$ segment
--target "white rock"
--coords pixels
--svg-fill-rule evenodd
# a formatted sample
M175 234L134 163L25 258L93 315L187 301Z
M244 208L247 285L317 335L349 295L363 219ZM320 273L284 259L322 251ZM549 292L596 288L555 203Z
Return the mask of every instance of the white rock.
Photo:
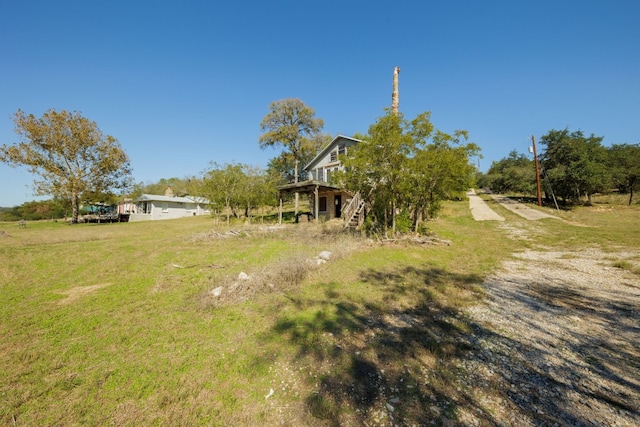
M274 389L271 388L269 392L265 397L265 399L267 399L273 395L274 393Z
M393 412L395 409L391 404L387 403L386 406L386 407L389 412Z
M210 291L211 294L216 297L220 296L222 292L223 288L224 287L220 286Z
M238 276L238 279L241 280L249 280L250 278L251 277L247 274L243 272L240 272Z
M332 255L333 254L329 251L323 251L318 254L318 258L323 260L325 261L329 261Z

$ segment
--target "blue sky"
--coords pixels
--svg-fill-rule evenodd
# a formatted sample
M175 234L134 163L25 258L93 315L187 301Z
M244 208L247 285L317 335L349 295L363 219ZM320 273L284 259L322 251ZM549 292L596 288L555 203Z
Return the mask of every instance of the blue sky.
M392 1L361 0L212 2L208 1L17 1L1 0L0 5L0 145L17 142L12 117L18 109L39 116L50 108L77 111L97 123L102 131L117 138L130 157L136 181L150 183L165 178L199 175L212 162L238 162L263 166L280 151L259 149L260 123L272 101L293 97L303 99L325 123L324 131L330 135L364 133L391 103L393 67L400 66L400 109L408 119L428 110L437 129L447 132L465 128L484 153L479 165L483 171L514 149L526 154L532 134L538 138L551 129L569 129L605 137L604 144L640 142L640 8L638 0L506 0ZM34 199L31 183L34 177L24 169L0 164L0 206L12 206Z

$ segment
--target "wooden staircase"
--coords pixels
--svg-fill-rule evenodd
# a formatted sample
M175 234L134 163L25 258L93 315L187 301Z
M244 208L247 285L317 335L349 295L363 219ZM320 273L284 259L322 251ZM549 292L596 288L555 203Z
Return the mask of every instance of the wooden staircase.
M347 206L343 209L342 216L344 220L344 228L357 228L363 223L364 219L364 208L366 204L364 200L360 195L360 193L356 193Z

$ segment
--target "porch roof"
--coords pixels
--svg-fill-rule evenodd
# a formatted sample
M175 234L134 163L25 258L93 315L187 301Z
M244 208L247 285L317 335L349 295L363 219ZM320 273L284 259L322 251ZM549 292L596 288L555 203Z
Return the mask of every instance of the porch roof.
M320 191L339 191L343 189L338 186L332 185L326 182L315 180L309 180L305 181L301 181L297 183L293 183L277 186L277 188L281 194L296 193L313 193L317 188L319 192Z

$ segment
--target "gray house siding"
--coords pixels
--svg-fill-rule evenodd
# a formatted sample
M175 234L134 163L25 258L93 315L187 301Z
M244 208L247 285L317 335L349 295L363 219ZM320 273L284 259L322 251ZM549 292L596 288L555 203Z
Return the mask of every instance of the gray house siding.
M331 183L331 174L343 168L340 161L340 156L345 154L362 141L352 138L339 135L326 147L304 168L307 173L310 180L327 183ZM344 190L330 190L328 191L321 191L318 196L318 216L327 219L340 218L342 213L342 209L352 200L352 195Z
M203 199L199 199L186 197L179 197L163 196L143 194L140 198L136 200L135 208L135 212L130 215L130 221L160 220L167 219L173 219L207 214L211 213Z
M340 170L342 167L339 159L340 155L346 154L350 148L355 146L361 141L354 138L351 138L340 135L333 140L330 144L318 153L318 154L305 168L308 174L308 179L323 182L330 182L331 177L331 173Z

